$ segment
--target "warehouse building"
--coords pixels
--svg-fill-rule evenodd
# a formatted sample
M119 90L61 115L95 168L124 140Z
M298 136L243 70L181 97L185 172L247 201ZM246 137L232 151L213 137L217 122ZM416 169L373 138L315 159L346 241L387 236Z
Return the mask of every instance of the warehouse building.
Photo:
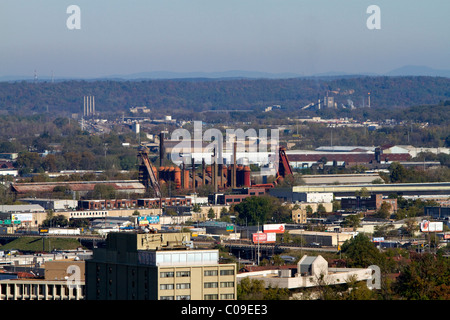
M127 194L132 194L134 193L141 194L145 193L145 186L138 181L132 180L121 180L115 181L82 181L60 182L44 182L22 183L15 183L11 185L12 192L18 197L36 196L47 197L57 191L63 191L67 194L71 194L71 196L82 196L94 191L95 186L100 185L104 185L112 187L115 192L121 192Z

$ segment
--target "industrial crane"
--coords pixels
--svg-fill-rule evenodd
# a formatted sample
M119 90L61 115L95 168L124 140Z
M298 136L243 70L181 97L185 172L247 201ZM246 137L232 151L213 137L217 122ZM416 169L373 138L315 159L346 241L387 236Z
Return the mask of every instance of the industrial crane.
M156 175L156 171L152 165L148 157L149 151L147 147L141 145L139 149L138 157L140 158L139 173L139 181L144 184L145 188L153 188L156 194L156 197L161 198L161 191L159 183Z

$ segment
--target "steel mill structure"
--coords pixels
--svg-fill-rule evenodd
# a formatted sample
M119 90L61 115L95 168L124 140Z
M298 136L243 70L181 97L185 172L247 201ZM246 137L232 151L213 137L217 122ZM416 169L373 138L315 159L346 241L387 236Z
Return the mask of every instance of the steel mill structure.
M214 192L228 188L250 187L261 188L272 188L287 176L293 173L285 152L285 148L279 147L279 164L275 182L264 184L252 184L250 166L246 165L241 165L236 163L236 142L233 147L234 159L232 164L228 165L217 163L216 159L217 155L213 154L214 160L211 165L206 165L204 158L200 170L196 170L194 160L192 157L190 167L184 163L180 166L164 166L162 159L164 159L164 138L160 134L160 145L159 166L157 169L149 159L149 149L144 146L139 147L138 157L140 158L139 173L139 181L145 186L154 190L157 197L161 196L161 187L168 183L172 183L176 189L182 189L194 192L198 188L204 185L210 185L214 186Z

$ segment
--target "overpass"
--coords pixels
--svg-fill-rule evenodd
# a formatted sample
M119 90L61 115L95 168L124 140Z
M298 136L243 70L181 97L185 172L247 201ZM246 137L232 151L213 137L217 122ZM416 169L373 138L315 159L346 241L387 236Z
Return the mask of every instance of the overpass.
M301 185L292 187L292 192L304 193L325 192L332 192L336 197L347 196L354 196L356 191L360 191L362 188L366 188L368 192L382 194L386 196L390 194L409 195L446 195L450 196L450 182L444 182L440 183L411 183L389 184L365 184L343 185Z

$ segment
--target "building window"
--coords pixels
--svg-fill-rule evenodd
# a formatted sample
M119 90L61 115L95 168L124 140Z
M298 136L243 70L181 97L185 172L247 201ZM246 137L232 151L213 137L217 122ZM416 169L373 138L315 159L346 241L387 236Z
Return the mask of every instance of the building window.
M208 294L204 295L204 300L218 300L218 295L216 294Z
M190 289L190 283L179 283L177 284L176 285L176 289Z
M162 296L161 295L160 300L174 300L174 297L172 296Z
M160 276L161 278L165 278L174 277L174 272L161 272Z
M234 287L234 282L232 281L228 282L222 282L220 283L220 287L223 288Z
M218 271L216 270L205 270L204 272L204 276L216 276L218 275Z
M221 276L228 275L234 275L234 269L229 269L227 270L220 270L220 274Z
M172 290L174 289L174 285L172 284L160 284L160 290Z
M190 295L178 295L176 298L176 300L189 300L191 299Z
M234 300L234 294L221 294L220 296L221 300Z
M190 271L177 271L176 273L176 277L190 277Z
M204 284L204 288L216 288L218 287L218 283L216 282L205 282Z

